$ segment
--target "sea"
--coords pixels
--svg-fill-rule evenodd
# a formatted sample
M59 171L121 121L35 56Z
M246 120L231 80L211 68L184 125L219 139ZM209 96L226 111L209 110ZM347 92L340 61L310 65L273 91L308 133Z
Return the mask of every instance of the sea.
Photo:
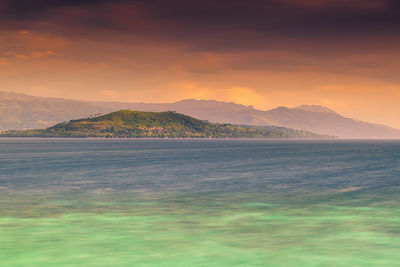
M400 266L400 141L366 140L342 140L194 139L39 139L0 139L0 266L353 266Z

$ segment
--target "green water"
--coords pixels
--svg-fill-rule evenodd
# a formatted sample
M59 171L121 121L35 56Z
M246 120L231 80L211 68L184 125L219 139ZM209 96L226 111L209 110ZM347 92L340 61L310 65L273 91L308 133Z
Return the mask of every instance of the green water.
M235 196L221 195L158 197L141 196L139 201L128 195L94 195L78 200L64 196L31 199L27 202L13 203L21 209L19 215L9 210L2 210L3 216L0 220L0 261L3 266L72 266L76 265L87 266L398 266L400 261L400 205L385 199L376 200L361 196L356 197L344 194L337 204L327 203L327 196L310 199L303 196L287 196L286 201L274 202L278 196L270 196L240 194ZM2 208L10 205L10 201L2 199ZM99 198L106 198L108 202L98 202ZM116 198L121 202L113 202Z
M32 140L0 140L0 266L400 266L400 142L365 142L227 141Z

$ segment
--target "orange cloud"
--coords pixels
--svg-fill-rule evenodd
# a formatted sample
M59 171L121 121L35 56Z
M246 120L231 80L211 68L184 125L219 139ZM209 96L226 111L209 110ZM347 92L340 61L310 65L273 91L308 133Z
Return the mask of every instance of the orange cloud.
M25 54L12 52L8 52L4 53L4 56L13 58L21 60L37 59L41 59L50 57L55 55L57 54L53 51L49 50L45 51L36 51Z
M17 32L20 34L25 35L30 33L30 31L26 30L21 30Z
M8 41L18 44L20 48L28 50L53 50L62 49L66 47L69 42L64 38L53 36L46 35L25 30L14 33L12 32L4 33Z

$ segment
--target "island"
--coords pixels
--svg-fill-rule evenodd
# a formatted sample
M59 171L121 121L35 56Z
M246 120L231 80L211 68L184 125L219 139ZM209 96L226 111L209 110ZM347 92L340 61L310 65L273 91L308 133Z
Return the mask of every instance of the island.
M4 131L0 133L0 137L65 137L123 138L333 138L332 136L322 135L314 133L282 127L272 126L259 126L239 125L216 123L212 123L174 112L175 111L155 112L149 112L125 110L121 110L104 115L63 122L45 129L19 130L14 130Z

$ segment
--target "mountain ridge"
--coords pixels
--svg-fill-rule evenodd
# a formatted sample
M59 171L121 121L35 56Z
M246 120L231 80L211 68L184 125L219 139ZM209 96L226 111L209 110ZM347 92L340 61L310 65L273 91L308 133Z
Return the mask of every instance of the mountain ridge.
M299 105L299 106L292 108L295 109L306 110L314 112L321 112L332 113L336 113L335 111L331 109L324 106L318 105Z
M243 125L270 126L279 126L346 138L373 139L400 139L400 130L380 124L370 123L344 117L327 107L312 105L302 105L294 108L282 107L264 111L256 109L250 106L213 100L201 100L187 99L171 103L132 103L84 101L56 98L35 97L22 94L12 93L5 99L0 91L0 130L38 128L44 128L62 121L86 117L95 114L103 114L123 109L159 112L164 111L174 111L200 119L218 123L227 123Z

